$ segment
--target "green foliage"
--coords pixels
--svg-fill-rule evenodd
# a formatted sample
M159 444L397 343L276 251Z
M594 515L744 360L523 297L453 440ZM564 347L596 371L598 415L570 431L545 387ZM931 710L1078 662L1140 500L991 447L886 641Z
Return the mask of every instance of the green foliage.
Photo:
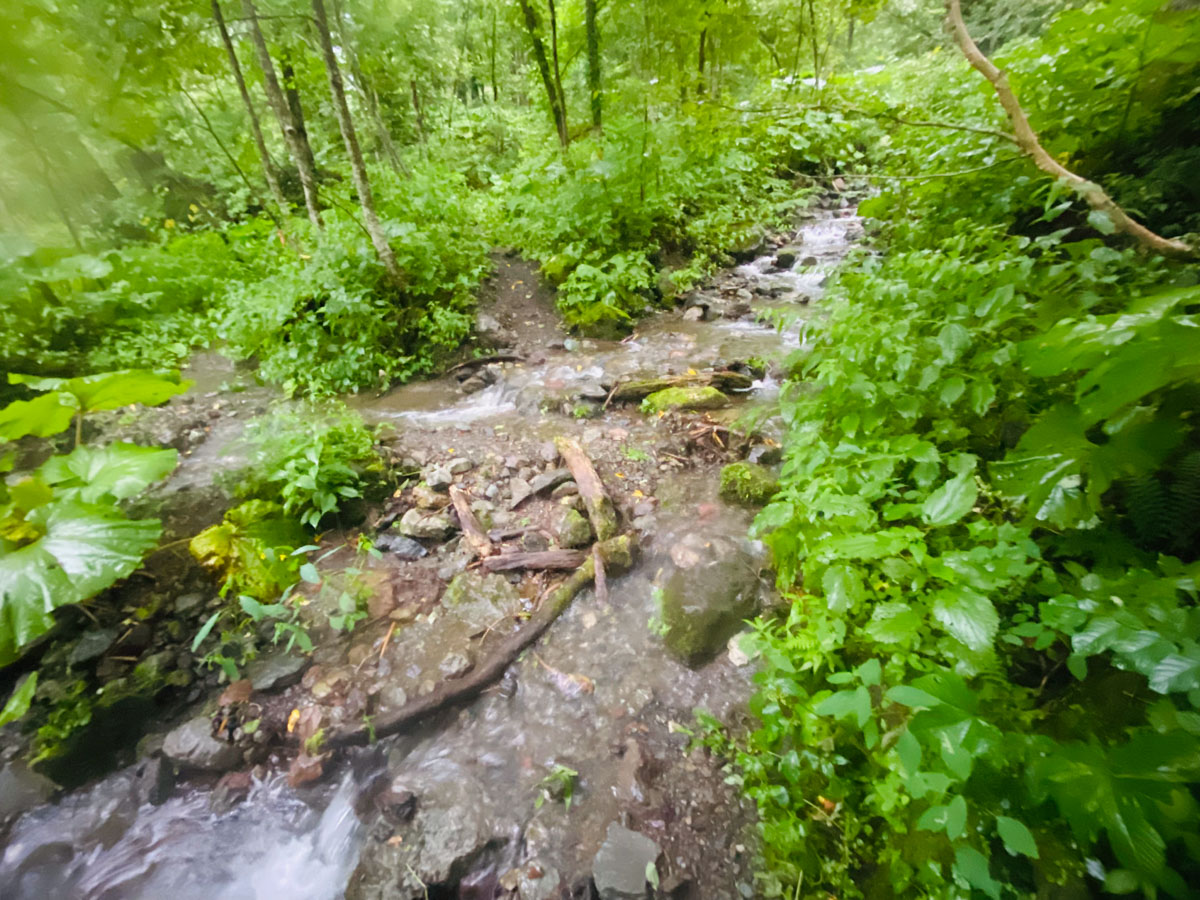
M33 700L39 674L36 671L23 676L12 692L0 713L0 727L21 719L26 714Z
M720 496L727 501L750 507L760 507L766 505L779 489L779 483L765 467L750 462L737 462L722 467L720 478Z
M344 407L332 407L324 411L308 408L294 411L281 407L263 419L252 424L247 433L252 446L251 465L235 475L239 496L280 501L286 514L315 529L348 501L362 497L369 484L381 484L386 476L386 466L376 449L374 432L366 427L359 416Z
M294 519L286 516L281 505L262 500L251 500L226 512L222 523L209 527L190 540L189 549L198 562L220 576L222 597L232 593L262 600L272 599L299 580L301 563L295 548L305 543L305 532Z
M556 763L552 769L538 784L538 795L535 801L535 808L540 809L547 800L557 800L563 803L566 810L569 811L574 795L577 780L579 773L567 766Z

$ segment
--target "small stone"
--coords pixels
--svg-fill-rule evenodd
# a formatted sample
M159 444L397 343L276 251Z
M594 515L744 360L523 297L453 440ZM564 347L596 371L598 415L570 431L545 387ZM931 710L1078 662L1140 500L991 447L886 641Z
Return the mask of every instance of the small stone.
M459 389L465 394L471 394L476 393L486 388L489 384L483 378L478 375L473 375L462 382Z
M533 490L529 482L523 478L519 477L515 477L510 480L509 486L512 499L509 505L510 509L515 508L532 494Z
M408 694L402 686L389 681L384 684L378 692L377 699L380 710L397 710L405 706L408 701Z
M579 490L577 483L573 481L568 481L553 489L551 495L552 499L560 499L567 496L578 496Z
M790 270L795 265L797 258L797 253L791 250L781 250L776 256L774 262L774 268L781 270Z
M241 763L241 752L235 745L218 740L211 735L212 723L208 717L201 716L188 721L171 731L164 740L163 754L182 769L216 772L226 771Z
M470 671L473 665L469 657L461 652L452 652L445 657L439 665L439 671L448 679L458 678Z
M185 614L202 605L205 601L205 595L198 593L187 593L175 599L174 606L174 610L176 614Z
M747 456L747 461L762 465L774 465L781 461L782 457L782 447L776 444L757 444L751 448Z
M421 544L409 537L399 534L389 532L378 536L375 540L376 549L394 554L401 560L416 560L428 555L428 550Z
M298 682L308 665L308 660L302 656L285 653L276 653L271 655L258 657L246 666L244 674L255 691L271 691L290 686Z
M448 514L441 512L429 512L411 508L402 518L398 526L402 535L412 538L420 539L443 540L452 534L456 529Z
M815 267L818 263L818 259L814 256L809 256L805 257L801 262L801 265L806 268Z
M545 491L554 489L563 484L570 481L572 476L569 470L564 468L558 468L532 478L529 483L530 488L533 494L539 494Z
M698 305L690 307L684 311L682 318L686 321L699 321L703 320L707 308Z
M413 490L413 498L418 508L427 510L444 508L451 502L447 494L436 490L424 484L418 484Z
M448 467L449 472L453 475L458 475L469 471L474 467L474 463L469 459L465 457L458 457L451 461Z
M560 896L561 886L561 876L557 870L536 860L532 860L521 867L517 885L519 897L523 900L553 900Z
M447 490L453 482L453 476L448 467L439 465L428 468L424 473L424 480L427 485L435 490L443 491Z

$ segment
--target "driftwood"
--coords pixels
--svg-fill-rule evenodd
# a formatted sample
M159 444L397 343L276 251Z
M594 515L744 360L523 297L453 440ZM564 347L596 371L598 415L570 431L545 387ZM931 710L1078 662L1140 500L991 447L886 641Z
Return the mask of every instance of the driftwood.
M399 709L374 719L370 728L362 722L345 723L327 735L325 746L338 747L365 744L371 739L390 735L453 704L473 697L500 678L508 667L543 634L572 601L595 578L595 561L590 555L578 569L546 596L523 627L499 643L477 667L461 678L443 681L429 694L411 700ZM634 545L629 535L622 535L597 545L597 550L609 572L626 571L632 566Z
M612 402L631 402L643 399L653 393L670 388L681 387L710 386L726 392L751 388L754 379L746 375L728 370L671 376L655 379L628 382L616 385L612 390L611 397Z
M565 549L554 550L505 553L487 558L482 563L482 568L488 572L495 572L519 569L575 569L583 563L587 555L584 551Z
M1013 125L1017 145L1043 172L1069 184L1090 207L1108 218L1116 232L1127 235L1143 248L1170 258L1191 260L1200 257L1200 248L1180 240L1165 238L1132 219L1099 185L1067 169L1045 150L1012 89L1005 74L975 44L964 21L959 0L946 0L948 26L967 61L990 82L1002 107Z
M616 511L591 461L577 441L566 437L558 437L555 443L576 482L598 540L603 541L616 535L618 528Z
M487 534L482 528L470 507L469 500L463 491L455 486L451 486L449 490L450 498L458 517L464 537L475 554L481 558L491 557L495 550Z
M474 358L458 364L446 370L447 374L475 367L498 362L517 362L524 361L525 357L519 355L514 353L498 353L487 356Z

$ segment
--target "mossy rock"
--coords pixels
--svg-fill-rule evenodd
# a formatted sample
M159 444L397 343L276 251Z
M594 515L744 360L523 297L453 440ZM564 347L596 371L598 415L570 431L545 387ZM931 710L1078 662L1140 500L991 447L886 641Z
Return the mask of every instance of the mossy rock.
M749 507L760 507L766 505L779 489L779 483L773 474L764 466L748 462L738 462L722 467L720 482L720 496L727 502Z
M666 647L688 666L702 665L716 656L724 647L729 638L743 627L744 620L754 615L758 607L759 582L755 568L745 555L738 554L691 568L677 568L663 585L661 614Z
M651 394L644 399L641 405L642 413L653 415L672 410L692 411L718 409L727 406L730 401L728 397L716 388L709 386L700 387L672 387Z

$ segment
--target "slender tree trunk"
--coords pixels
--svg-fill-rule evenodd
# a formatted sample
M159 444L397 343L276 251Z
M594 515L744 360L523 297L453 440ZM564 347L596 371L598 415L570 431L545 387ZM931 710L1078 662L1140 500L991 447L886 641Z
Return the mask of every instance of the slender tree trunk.
M699 97L706 93L706 61L707 39L707 27L700 31L697 70L698 78L696 92Z
M325 10L322 0L312 0L312 7L319 41L328 77L334 110L350 161L353 182L363 211L364 223L379 258L393 284L398 287L403 286L403 277L392 249L389 244L376 211L371 187L346 98L341 76L328 27Z
M211 0L212 15L229 58L231 68L241 97L249 118L252 134L260 159L265 179L272 197L282 215L288 215L289 206L283 193L268 149L262 132L260 122L245 81L244 75L222 13L218 0Z
M598 130L602 128L601 66L600 57L600 39L597 22L597 0L585 0L585 18L588 61L587 82L593 123L593 127Z
M562 118L561 129L567 132L567 109L561 74L558 46L557 19L554 0L547 0L548 4L551 32L551 45L554 81L558 99L559 113Z
M493 6L491 37L489 53L490 57L490 74L493 96L493 103L498 103L499 96L497 74L496 58L497 56L497 12Z
M53 169L42 144L36 133L21 115L14 110L14 115L26 135L31 149L41 165L43 178L54 205L70 236L75 247L82 252L83 244L79 233L56 182Z
M814 69L814 90L818 92L822 89L821 80L816 16L814 0L808 0L810 24L810 32Z
M535 58L547 94L551 115L562 147L568 146L569 140L565 119L543 42L538 33L538 19L528 0L519 0L526 28L529 35Z
M287 104L293 120L303 153L308 165L315 175L317 169L307 130L303 106L301 100L289 51L285 49L282 56L281 74L283 78L283 87Z
M1013 125L1017 145L1044 172L1071 185L1090 207L1108 218L1116 232L1127 235L1143 248L1166 257L1189 260L1200 258L1200 247L1161 236L1135 221L1097 184L1066 169L1045 150L1008 82L1007 77L975 44L964 21L959 0L946 0L948 26L967 61L991 83L1000 103Z
M422 143L426 143L427 139L424 115L417 83L415 79L410 79L410 84L413 107L415 112L419 138Z
M278 121L286 144L297 168L304 194L306 208L310 221L319 229L323 227L317 203L317 186L314 166L311 161L311 151L301 137L276 75L273 63L257 18L257 13L253 0L242 0L243 14L250 24L250 34L256 49L264 80L264 85L269 103Z

